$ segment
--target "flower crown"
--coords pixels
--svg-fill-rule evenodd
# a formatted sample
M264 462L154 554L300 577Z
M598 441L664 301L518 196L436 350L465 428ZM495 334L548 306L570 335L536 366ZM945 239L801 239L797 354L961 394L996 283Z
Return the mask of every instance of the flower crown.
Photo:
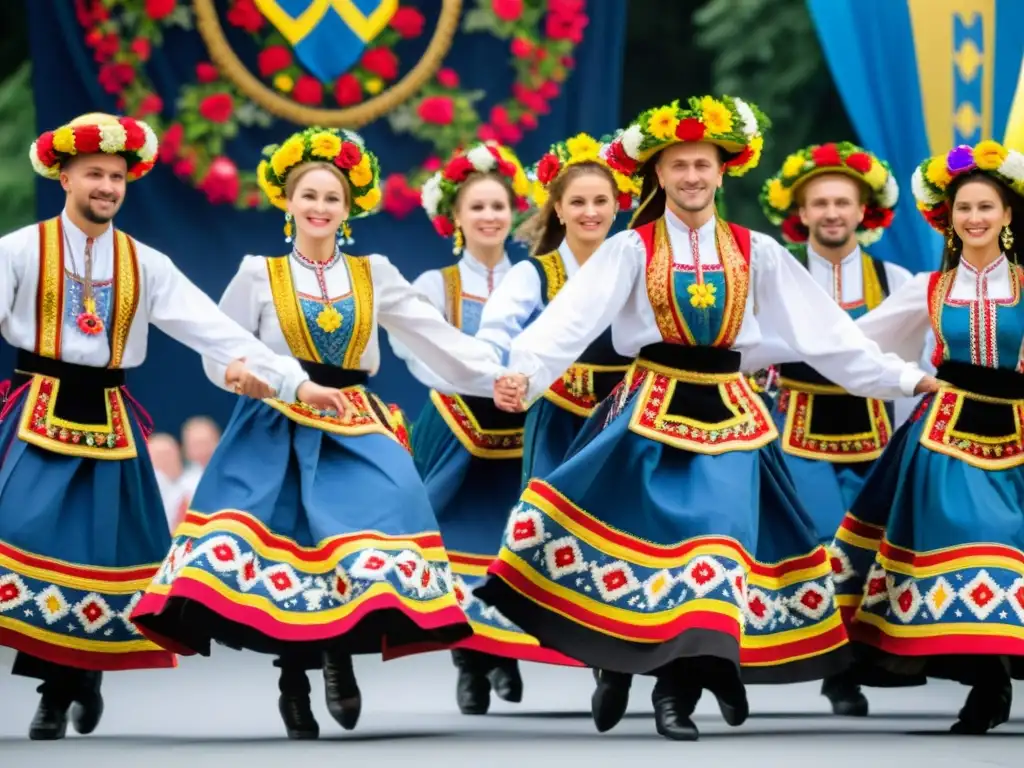
M295 168L309 162L333 163L347 179L351 194L349 220L373 214L381 200L380 169L377 157L365 147L363 140L358 134L343 129L311 127L294 134L281 144L266 147L257 169L257 179L260 187L271 203L280 209L287 210L287 199L284 191L289 173Z
M607 156L607 146L585 133L581 133L565 141L554 144L528 173L532 180L531 195L533 204L539 209L548 201L550 186L572 165L584 163L593 163L609 169L615 181L618 207L621 211L631 209L639 192L638 184L630 177L621 173L610 166Z
M794 197L798 189L810 179L823 174L842 174L862 183L870 192L864 217L857 231L857 238L861 245L869 245L879 240L886 229L891 225L899 195L898 185L888 164L860 147L848 142L815 145L799 150L788 157L779 172L765 182L760 195L760 201L765 215L772 224L781 226L783 238L791 243L805 243L809 235L797 212Z
M40 175L49 179L59 178L62 167L72 156L102 153L122 156L128 164L127 179L133 181L145 176L155 165L159 148L157 136L150 126L139 120L100 113L90 113L76 118L56 130L43 132L30 147L29 156L33 169Z
M456 150L440 170L436 172L421 186L421 202L436 231L443 237L455 235L454 210L455 199L464 182L474 173L496 173L508 180L515 196L515 207L520 214L529 208L527 197L530 191L530 182L521 164L512 150L496 142L488 141L471 145L467 150Z
M707 142L720 147L733 156L724 165L731 176L741 176L758 165L763 148L763 133L771 125L768 119L755 105L727 95L717 100L709 95L701 98L691 97L684 107L678 101L642 112L635 121L612 141L607 153L609 164L624 175L635 176L647 160L666 147L681 142Z
M983 140L975 146L959 145L944 155L940 155L924 160L913 173L912 180L912 190L919 210L931 226L944 235L950 226L948 188L956 176L976 170L982 171L1010 188L1014 193L1024 196L1024 154L1005 147L994 140Z

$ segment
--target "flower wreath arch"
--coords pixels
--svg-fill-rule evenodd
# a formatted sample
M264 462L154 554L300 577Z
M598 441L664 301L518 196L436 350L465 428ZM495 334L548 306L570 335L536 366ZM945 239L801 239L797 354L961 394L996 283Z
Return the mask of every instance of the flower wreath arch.
M255 104L211 62L198 62L194 81L185 85L171 99L156 92L145 68L154 47L162 45L164 32L170 27L194 28L193 10L184 0L74 0L77 17L98 66L98 81L124 114L145 119L161 135L160 159L183 180L205 193L209 202L243 208L266 208L254 171L240 170L224 148L243 126L268 127L274 118ZM475 7L464 12L460 28L466 33L486 32L508 43L515 75L510 95L482 116L476 107L483 94L462 88L458 72L442 65L409 99L386 115L393 131L421 140L429 147L427 160L417 168L389 176L384 182L383 209L400 217L419 207L419 185L440 167L440 159L474 138L516 145L526 132L536 128L574 66L573 54L587 25L586 0L475 0ZM327 85L302 69L281 34L268 22L252 0L230 0L225 23L249 34L258 47L256 73L272 89L306 107L333 103L342 108L356 106L379 94L400 76L396 44L422 36L426 20L417 8L400 4L387 25L371 42L356 65Z

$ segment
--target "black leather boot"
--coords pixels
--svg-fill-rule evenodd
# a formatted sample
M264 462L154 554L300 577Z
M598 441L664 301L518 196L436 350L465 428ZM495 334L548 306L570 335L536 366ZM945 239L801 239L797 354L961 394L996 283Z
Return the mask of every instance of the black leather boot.
M323 673L325 684L325 693L328 710L334 719L346 730L354 730L361 713L361 694L354 673L351 655L331 651L324 653Z
M519 670L518 663L515 659L500 658L487 675L495 694L503 700L512 703L521 703L523 695L523 681Z
M290 666L282 663L279 681L279 709L289 740L316 740L319 735L319 726L311 710L310 685L305 671L302 667Z
M950 729L952 733L967 735L982 735L999 725L1008 721L1012 702L1012 684L1008 675L973 686L969 693L964 706L958 715L959 719Z
M657 732L667 739L682 741L697 741L700 733L691 718L702 693L700 685L695 681L685 681L678 675L666 670L658 673L657 681L652 694L652 700Z
M489 709L491 684L489 679L487 666L484 662L485 655L471 651L461 649L452 651L453 662L458 670L456 698L461 713L465 715L485 715Z
M821 691L822 695L829 699L834 714L841 716L866 717L869 712L869 704L859 685L850 677L849 673L845 672L823 679Z
M71 722L76 732L82 735L87 735L93 733L100 722L104 709L104 702L101 692L102 672L94 671L86 671L82 673L80 686L71 709Z
M687 666L695 672L699 670L704 687L716 696L719 708L724 720L731 726L740 726L749 717L749 707L745 688L740 677L740 671L737 665L727 660L715 657L698 657L687 661Z
M34 740L58 740L65 738L68 719L68 711L71 705L73 696L67 687L47 680L39 686L37 690L42 695L29 729L29 739Z
M632 675L604 670L595 670L597 685L592 696L592 717L597 730L602 733L610 730L619 723L625 714L628 706Z

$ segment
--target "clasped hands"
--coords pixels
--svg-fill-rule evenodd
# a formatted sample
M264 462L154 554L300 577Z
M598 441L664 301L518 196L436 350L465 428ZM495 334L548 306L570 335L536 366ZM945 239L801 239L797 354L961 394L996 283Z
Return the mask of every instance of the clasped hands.
M503 411L517 413L526 410L526 404L525 400L528 387L528 379L523 374L505 374L494 381L494 401L496 406Z
M357 415L357 410L341 390L323 386L307 380L298 387L296 397L299 401L323 411L334 411L342 421L347 421ZM245 365L245 358L239 358L228 365L225 374L225 383L238 394L261 400L277 396L277 391Z

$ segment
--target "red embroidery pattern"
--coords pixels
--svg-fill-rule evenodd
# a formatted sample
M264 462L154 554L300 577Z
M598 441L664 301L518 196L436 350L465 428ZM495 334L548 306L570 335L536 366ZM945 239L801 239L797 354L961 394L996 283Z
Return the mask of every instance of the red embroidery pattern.
M49 415L50 404L54 397L54 378L39 377L39 385L34 401L26 403L25 408L31 411L27 426L30 432L42 438L67 444L109 449L130 448L132 444L124 425L120 399L117 389L106 390L106 395L110 411L110 423L104 426L104 431L89 428L99 426L67 422Z

